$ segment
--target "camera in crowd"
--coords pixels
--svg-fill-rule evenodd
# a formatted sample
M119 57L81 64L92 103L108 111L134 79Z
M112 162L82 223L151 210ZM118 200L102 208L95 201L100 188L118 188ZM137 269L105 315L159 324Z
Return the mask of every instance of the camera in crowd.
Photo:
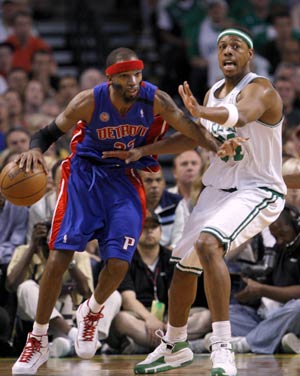
M246 277L248 277L262 283L267 282L269 277L271 274L273 270L275 264L276 256L276 250L273 248L266 247L262 258L257 264L243 266L241 270L241 274Z

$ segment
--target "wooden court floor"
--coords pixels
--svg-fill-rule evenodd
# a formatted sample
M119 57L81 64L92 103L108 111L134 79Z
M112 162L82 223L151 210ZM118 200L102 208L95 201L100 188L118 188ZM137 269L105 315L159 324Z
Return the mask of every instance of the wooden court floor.
M96 356L91 360L84 360L77 358L51 359L39 369L37 376L110 376L133 375L133 368L134 364L144 359L144 356L138 355L126 355L122 356L118 355L103 355ZM239 354L235 356L238 369L238 376L300 376L300 355L286 355L268 356L249 354ZM203 375L210 376L210 363L209 354L200 355L195 355L195 360L191 365L181 368L162 373L161 375L179 376L183 375L187 376L192 375L202 376ZM10 358L0 358L0 376L7 376L11 375L11 368L15 360Z

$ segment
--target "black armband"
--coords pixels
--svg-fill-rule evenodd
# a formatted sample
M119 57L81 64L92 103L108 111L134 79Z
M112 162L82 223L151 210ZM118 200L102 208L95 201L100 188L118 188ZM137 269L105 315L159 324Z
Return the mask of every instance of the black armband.
M52 121L50 124L41 129L32 136L30 143L30 149L37 148L41 149L42 153L43 153L58 139L64 134L58 127L55 122L56 121Z

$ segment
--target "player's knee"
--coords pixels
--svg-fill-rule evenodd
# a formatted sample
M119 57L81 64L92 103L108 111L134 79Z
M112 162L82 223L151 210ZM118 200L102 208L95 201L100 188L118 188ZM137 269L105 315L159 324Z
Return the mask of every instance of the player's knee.
M203 267L208 264L212 262L215 258L222 257L224 252L220 252L220 244L218 240L212 235L207 233L202 233L198 239L195 243L195 248L201 263Z
M45 274L48 278L54 278L52 279L61 278L64 273L67 269L73 257L74 252L70 251L53 250L49 254L43 276L43 278Z

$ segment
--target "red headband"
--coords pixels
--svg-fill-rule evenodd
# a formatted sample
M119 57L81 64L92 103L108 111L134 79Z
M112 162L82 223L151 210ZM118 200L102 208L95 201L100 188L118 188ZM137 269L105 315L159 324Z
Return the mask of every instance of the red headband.
M137 70L141 70L144 68L144 64L142 60L127 60L129 61L118 62L107 67L105 72L107 76L108 75L113 75L119 73L121 73L127 71Z

